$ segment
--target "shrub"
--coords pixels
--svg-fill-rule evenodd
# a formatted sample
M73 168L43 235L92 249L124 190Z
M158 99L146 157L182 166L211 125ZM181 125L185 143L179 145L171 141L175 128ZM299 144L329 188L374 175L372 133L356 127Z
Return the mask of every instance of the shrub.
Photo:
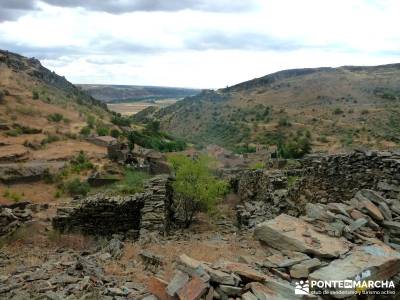
M65 190L68 194L72 196L76 196L80 195L85 196L89 193L90 189L90 185L86 182L81 182L79 178L75 178L75 179L69 181L65 183Z
M49 121L58 123L59 122L63 120L63 115L62 115L59 113L55 113L48 115L47 118Z
M4 101L5 94L1 89L0 91L0 103L3 103Z
M288 118L289 117L283 117L279 119L278 122L278 126L281 127L287 127L291 126L291 124Z
M92 115L88 115L87 118L86 122L87 122L88 127L92 129L95 127L95 117Z
M187 146L185 142L179 139L175 140L166 140L166 135L161 133L152 133L146 132L142 133L137 131L131 131L128 135L128 140L130 145L137 144L143 147L157 150L163 152L168 152L181 151L185 150Z
M365 109L361 111L361 114L364 115L368 114L370 112L366 109Z
M48 134L46 138L41 141L41 145L43 146L50 143L56 142L61 140L61 138L57 135Z
M255 170L259 170L264 168L265 166L266 165L262 162L255 162L249 165L249 167L250 169Z
M326 135L322 135L317 139L319 142L326 143L328 142L328 139Z
M335 115L339 115L344 113L344 112L341 108L337 107L338 108L335 108L333 112Z
M34 101L35 100L39 99L39 93L37 91L33 91L32 93L32 97Z
M149 122L146 126L146 130L152 133L158 133L160 130L160 122L158 121L152 120L154 121Z
M252 146L250 146L247 144L243 146L239 146L235 147L233 151L238 154L250 153L254 153L256 152L256 148Z
M110 132L110 135L115 138L118 138L121 134L121 132L120 131L116 129L112 129Z
M99 125L96 127L96 131L99 136L105 136L109 135L109 128L107 126L103 125Z
M296 136L291 137L286 140L282 140L278 142L277 148L278 155L283 158L289 159L290 158L298 159L311 152L311 139L305 134L301 132L297 132Z
M144 181L149 178L149 175L146 173L129 169L126 169L124 173L124 178L113 186L113 190L121 194L133 194L137 193L145 191L144 190Z
M207 156L202 156L195 160L182 155L175 155L168 158L175 171L175 175L176 179L173 184L174 191L178 202L177 206L179 210L178 212L179 216L185 227L189 227L196 213L200 211L212 212L215 208L218 201L228 190L228 186L226 182L218 179L211 173L211 161Z
M80 134L86 137L90 135L91 131L91 128L88 126L83 127L80 131Z
M93 169L94 167L92 163L89 160L85 152L84 151L80 151L78 155L73 159L71 161L71 167L74 172L79 173L84 170L86 170Z
M16 192L10 191L12 190L7 189L3 194L4 197L15 202L19 202L22 198L23 194L20 194Z
M129 127L131 123L131 121L129 117L125 117L118 114L112 116L111 121L112 123L118 126L125 126Z

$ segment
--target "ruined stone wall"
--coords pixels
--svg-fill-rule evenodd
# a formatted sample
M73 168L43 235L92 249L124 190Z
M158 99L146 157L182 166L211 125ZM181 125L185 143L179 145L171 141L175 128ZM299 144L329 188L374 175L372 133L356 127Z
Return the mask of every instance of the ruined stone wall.
M57 229L63 232L72 231L98 235L110 235L116 233L123 234L129 237L136 238L141 233L148 231L162 233L166 232L169 227L169 209L171 198L171 192L168 187L170 179L168 176L156 176L148 181L145 187L145 192L127 196L111 196L104 194L97 194L81 200L75 200L69 207L62 207L58 209L57 215L53 220L53 226Z
M342 202L351 199L360 189L372 189L377 191L387 198L400 199L400 152L356 151L348 154L332 155L313 155L301 160L302 169L294 170L268 171L270 170L245 171L236 176L233 186L243 202L237 207L238 223L252 227L261 221L273 218L281 213L285 213L296 216L304 211L306 203L311 202L327 203L332 202ZM288 183L288 178L294 176L295 180Z
M377 191L387 198L399 199L400 195L400 153L394 152L361 151L357 151L349 154L322 156L312 156L304 160L303 164L306 168L302 178L291 192L291 200L300 200L301 203L306 202L323 202L321 203L350 200L358 190L365 188L372 189Z

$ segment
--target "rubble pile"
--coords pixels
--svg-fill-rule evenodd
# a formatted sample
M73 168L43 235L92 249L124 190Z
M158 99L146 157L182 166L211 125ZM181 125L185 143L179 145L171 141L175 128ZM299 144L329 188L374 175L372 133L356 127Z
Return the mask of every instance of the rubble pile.
M343 236L352 243L361 244L367 241L381 240L389 246L400 251L400 200L396 199L387 199L381 196L378 192L368 189L364 189L357 192L354 198L343 202L332 202L327 204L317 203L318 204L307 203L305 208L306 214L305 220L317 226L319 231L327 233L328 235L338 237Z
M281 299L303 299L294 293L294 287L284 280L270 276L244 263L221 261L213 264L193 259L182 253L177 260L176 270L171 280L168 282L156 277L151 278L147 284L147 289L150 294L143 298L147 300L154 299L178 299L182 300L213 299L237 299L250 300Z
M11 234L16 230L23 224L27 222L32 219L32 208L36 210L36 206L31 204L28 202L21 202L16 204L7 206L0 205L0 237Z
M120 299L138 299L145 294L146 289L144 285L130 281L126 276L120 277L106 275L103 266L107 261L112 261L121 254L123 243L114 237L104 248L99 251L86 251L82 253L71 250L60 249L52 254L47 258L45 263L28 267L22 261L13 273L0 276L0 299L50 299L54 300L103 299L107 300ZM8 256L4 256L0 251L0 266L9 264L18 261L18 257Z

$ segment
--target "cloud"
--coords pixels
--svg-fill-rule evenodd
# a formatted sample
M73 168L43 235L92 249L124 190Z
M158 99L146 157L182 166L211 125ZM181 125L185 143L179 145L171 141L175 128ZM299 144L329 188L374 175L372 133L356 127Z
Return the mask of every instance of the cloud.
M54 6L67 7L82 7L88 10L97 11L101 11L116 14L138 11L177 11L189 9L194 10L218 12L238 12L251 9L256 6L256 1L252 0L242 1L244 0L221 0L217 1L213 0L84 0L42 0L42 1Z
M37 9L35 0L2 0L0 3L0 22L12 20L16 20L19 17L29 12L30 11L35 10Z
M185 45L188 49L201 50L213 49L216 50L242 49L253 50L266 50L285 51L289 51L301 48L301 45L291 40L283 40L279 38L275 38L266 34L251 32L230 33L216 31L218 32L206 32L186 40Z

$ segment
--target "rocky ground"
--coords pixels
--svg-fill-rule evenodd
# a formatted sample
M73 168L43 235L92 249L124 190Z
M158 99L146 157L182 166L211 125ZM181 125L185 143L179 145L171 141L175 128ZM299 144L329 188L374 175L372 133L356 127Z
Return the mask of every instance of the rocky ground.
M170 300L227 299L257 300L278 299L320 299L343 298L342 289L330 289L331 296L317 294L326 290L313 290L313 295L300 295L295 293L300 282L312 281L347 280L363 281L374 280L393 282L394 286L386 289L371 289L378 295L366 295L367 289L362 287L346 290L358 295L345 294L352 299L398 299L400 283L400 206L398 170L400 162L397 153L356 152L347 155L316 157L299 162L300 169L244 171L231 180L234 192L220 206L215 216L200 215L190 229L180 229L172 216L176 213L169 175L155 176L146 183L144 192L129 196L109 196L98 194L69 202L55 210L55 206L22 202L0 208L1 241L0 260L0 299L166 299Z

